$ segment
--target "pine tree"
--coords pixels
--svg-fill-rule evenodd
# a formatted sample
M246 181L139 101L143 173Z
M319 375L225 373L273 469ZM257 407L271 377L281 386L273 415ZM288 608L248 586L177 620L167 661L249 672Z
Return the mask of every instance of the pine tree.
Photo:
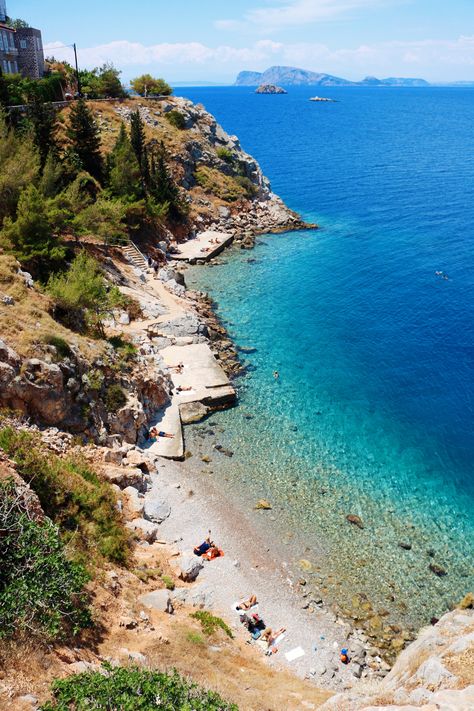
M36 99L32 105L30 113L30 117L33 128L33 139L38 151L40 158L40 171L43 171L49 152L55 152L57 148L56 144L55 133L57 125L56 112L51 104L44 103L40 99Z
M128 198L133 201L144 197L141 181L141 173L138 161L130 140L123 123L122 122L118 138L111 153L108 157L108 185L112 194L119 197Z
M15 257L36 277L44 280L65 256L65 249L53 233L46 209L44 198L35 186L31 184L20 195L17 210L17 219L13 222L10 217L5 219L0 241L7 249L11 250Z
M103 162L100 150L100 132L96 122L91 112L87 106L84 100L80 99L73 106L70 113L70 123L68 134L72 145L72 149L83 169L90 173L93 177L100 181L103 179Z
M162 142L157 152L152 155L150 163L150 194L157 203L169 205L169 213L172 218L177 219L182 218L186 211L186 207L182 200L179 189L168 170L166 159L167 156L164 144Z
M138 109L131 114L130 140L141 172L144 187L148 186L149 176L149 171L147 150L144 123L141 117Z

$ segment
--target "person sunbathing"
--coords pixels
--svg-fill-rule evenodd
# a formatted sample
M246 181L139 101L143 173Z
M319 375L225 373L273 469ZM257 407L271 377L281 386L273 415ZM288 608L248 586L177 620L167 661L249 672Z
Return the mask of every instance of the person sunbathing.
M252 594L248 600L242 602L236 606L237 611L238 610L248 610L252 607L258 604L256 595Z
M211 560L215 558L223 556L224 554L223 550L219 549L215 543L212 543L208 549L203 555L202 557L210 561Z
M279 636L285 632L286 628L283 627L273 632L271 628L266 628L261 635L260 639L267 642L268 649L270 649L275 643Z
M150 439L155 439L155 441L157 437L170 438L174 438L175 435L173 434L162 431L159 431L154 427L149 431Z
M210 530L208 536L203 542L203 543L198 546L194 547L193 551L195 555L199 556L199 557L203 555L214 545L211 539L210 534Z
M172 370L174 370L178 373L181 373L184 368L184 364L181 362L174 366L170 366L171 371Z
M179 385L176 389L177 392L191 391L192 389L192 387L190 386L186 387Z

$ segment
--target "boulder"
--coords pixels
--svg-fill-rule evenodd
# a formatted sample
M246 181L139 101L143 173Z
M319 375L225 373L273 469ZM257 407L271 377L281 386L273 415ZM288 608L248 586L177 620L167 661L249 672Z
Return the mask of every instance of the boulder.
M144 509L144 517L148 520L159 524L169 517L171 510L169 503L165 500L161 499L151 499L148 497L145 502Z
M156 538L158 530L158 525L142 518L138 518L128 522L125 525L128 529L136 533L141 539L146 541L149 543L153 543Z
M184 403L180 404L179 408L180 412L181 420L183 424L188 424L200 421L208 414L208 409L203 403L199 402L192 402L190 403Z
M140 597L140 602L147 607L162 612L169 612L172 607L172 600L170 592L166 589L161 589L145 594Z
M185 582L193 582L198 576L204 566L200 558L193 555L186 555L181 558L173 562L173 566L177 568L178 577Z
M144 501L143 497L140 497L139 491L135 487L127 486L123 491L127 498L127 507L131 514L141 515L143 513L144 505Z
M117 485L122 489L131 486L141 491L144 485L143 472L137 468L133 468L110 466L104 466L102 470L106 478L112 483Z
M123 453L119 449L107 448L104 453L103 457L103 461L107 463L111 463L117 465L121 465L123 458Z
M20 367L21 361L20 356L12 349L0 338L0 361L8 364L16 369Z
M126 464L130 466L139 468L139 469L149 474L152 469L154 472L154 466L151 462L147 455L137 450L130 450L126 456Z

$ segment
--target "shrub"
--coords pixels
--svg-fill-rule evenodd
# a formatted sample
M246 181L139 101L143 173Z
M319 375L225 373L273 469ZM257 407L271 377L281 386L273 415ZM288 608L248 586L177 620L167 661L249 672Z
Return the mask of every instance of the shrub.
M169 84L163 78L155 78L148 74L144 74L134 79L130 82L132 89L138 94L145 97L153 95L163 95L167 96L171 95L173 91Z
M236 178L224 174L218 170L207 166L200 166L196 171L194 175L197 184L202 187L205 191L213 194L225 201L231 202L246 197L246 190L238 183Z
M44 342L49 345L54 346L58 354L62 358L67 358L72 356L72 351L68 343L61 337L51 334L44 336Z
M68 631L74 633L91 623L84 586L89 578L83 567L67 559L63 543L60 538L58 528L46 517L41 523L31 519L25 510L12 482L0 482L0 553L1 567L0 584L0 639L24 632L39 634L51 639L61 636Z
M248 177L239 175L235 177L236 182L244 189L247 198L251 199L256 196L258 191L257 187Z
M220 618L213 615L207 611L200 610L191 614L191 617L199 621L201 624L202 629L204 633L209 636L213 634L220 627L228 637L233 638L233 633L226 623Z
M0 447L16 462L19 474L27 481L38 496L43 509L58 527L64 541L68 546L75 559L100 564L104 559L121 564L127 563L129 556L128 532L123 526L117 509L115 496L109 484L100 480L96 473L81 460L75 459L63 459L49 452L42 454L40 448L41 441L39 437L26 432L17 431L11 427L0 428Z
M70 328L75 323L81 324L86 323L89 328L99 336L104 337L104 331L102 322L104 317L113 313L114 308L123 304L123 298L118 289L108 284L103 276L98 263L85 252L80 252L74 259L69 270L65 273L51 277L47 285L47 290L56 302L57 306L64 312L63 320Z
M171 673L166 673L134 667L119 667L113 668L107 664L103 664L105 673L97 671L89 671L60 680L54 681L52 687L54 700L43 705L40 711L85 711L92 708L101 711L119 710L126 711L150 711L154 709L166 711L238 711L238 707L223 700L217 693L203 689L179 675L176 670Z
M219 147L216 152L218 157L222 160L231 165L234 161L234 157L231 151L228 149L224 147Z
M105 397L105 405L108 412L115 413L122 407L126 404L127 400L127 396L121 387L117 384L111 384L107 389Z
M161 579L165 585L166 589L171 590L171 591L175 589L175 584L174 580L169 576L167 575L163 575L162 574Z
M204 638L200 634L193 631L189 631L186 635L186 638L190 643L202 646L206 643L205 642Z
M121 336L117 335L117 336L108 337L108 341L117 352L120 356L121 360L127 362L135 359L137 353L137 349L135 345L125 339Z
M183 130L185 129L186 122L184 116L181 112L176 110L172 110L164 115L170 124L178 129Z

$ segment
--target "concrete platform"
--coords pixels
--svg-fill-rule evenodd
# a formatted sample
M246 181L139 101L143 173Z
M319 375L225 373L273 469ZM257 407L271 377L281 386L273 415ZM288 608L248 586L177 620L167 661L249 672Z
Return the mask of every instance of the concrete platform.
M231 384L228 377L217 361L209 347L206 343L178 346L170 346L160 351L165 363L170 369L171 378L175 387L192 388L176 394L173 399L178 405L183 403L198 402L208 405L220 405L226 402L232 402L235 398L235 390ZM176 372L173 368L182 362L183 366L182 373Z
M208 261L221 252L224 248L232 243L233 239L233 235L209 230L198 234L195 238L184 243L179 246L179 252L173 255L173 259L187 261L192 263L198 260Z
M156 441L146 448L147 451L156 455L172 459L181 459L184 455L184 444L182 430L181 419L179 411L179 405L174 397L171 404L163 410L156 421L150 423L150 429L155 426L159 431L163 431L174 435L174 438L168 438L158 437Z

